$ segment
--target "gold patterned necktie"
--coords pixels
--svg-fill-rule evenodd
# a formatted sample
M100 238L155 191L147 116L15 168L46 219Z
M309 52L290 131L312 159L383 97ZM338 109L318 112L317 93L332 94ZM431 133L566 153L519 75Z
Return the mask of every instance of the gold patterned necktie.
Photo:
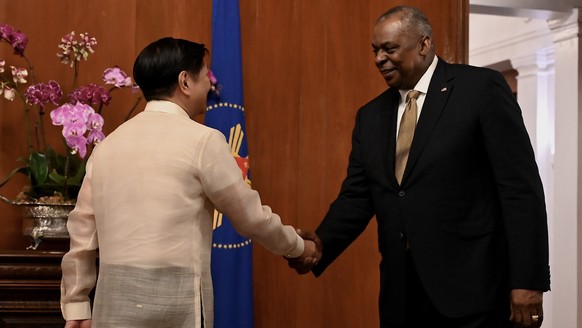
M417 121L417 104L416 100L420 94L420 91L412 90L407 93L406 100L406 105L401 120L397 138L395 162L395 175L399 184L401 183L408 158L411 145Z

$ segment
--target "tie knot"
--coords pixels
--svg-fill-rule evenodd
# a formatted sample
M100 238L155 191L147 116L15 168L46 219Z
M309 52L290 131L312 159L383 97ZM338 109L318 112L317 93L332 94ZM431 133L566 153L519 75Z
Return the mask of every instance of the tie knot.
M421 92L416 90L412 90L408 92L406 96L406 100L407 102L411 99L417 99L419 96Z

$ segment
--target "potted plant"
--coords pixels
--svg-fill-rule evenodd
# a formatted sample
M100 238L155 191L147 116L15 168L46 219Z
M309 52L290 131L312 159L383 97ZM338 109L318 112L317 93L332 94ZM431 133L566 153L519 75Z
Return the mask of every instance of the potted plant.
M73 206L85 173L85 162L93 146L104 138L103 127L105 122L102 113L104 108L110 104L112 98L111 94L116 90L127 88L137 92L138 88L122 69L118 67L107 68L103 73L101 84L91 83L87 85L77 86L81 61L86 61L93 52L98 40L86 33L76 35L74 31L62 37L56 59L73 71L73 81L71 91L66 94L58 82L54 80L37 83L34 77L34 68L24 53L29 39L24 33L7 24L0 24L0 42L12 46L14 55L23 59L26 67L11 65L8 60L0 57L0 97L7 101L21 101L24 119L28 152L18 159L22 163L0 181L0 188L18 174L27 176L27 184L14 200L0 195L0 199L14 205L22 205L27 207L60 205L69 208ZM45 128L48 112L52 126L62 126L62 141L65 146L56 147L45 140ZM126 119L130 118L142 97L136 95L136 101L129 109ZM65 148L64 152L56 150Z

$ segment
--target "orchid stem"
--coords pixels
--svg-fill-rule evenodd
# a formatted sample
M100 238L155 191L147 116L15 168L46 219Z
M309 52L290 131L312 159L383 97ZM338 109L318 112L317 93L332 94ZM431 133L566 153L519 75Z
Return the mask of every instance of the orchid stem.
M142 98L143 97L139 96L138 97L132 108L130 110L128 114L124 120L124 122L128 120L130 120L129 119L134 111L137 107Z
M77 84L78 77L79 67L78 68L79 62L76 60L73 61L74 71L74 76L73 80L72 89L73 90L76 88Z
M38 140L38 138L39 134L37 132L36 138L37 136L37 150L45 150L46 144L45 133L43 116L45 115L44 109L42 106L39 108L38 117L38 127L40 130L40 134L41 140Z
M30 85L34 85L35 83L34 72L34 68L32 64L28 58L29 57L27 57L23 55L22 57L23 57L27 64L29 69L28 68L28 72L30 77Z
M63 196L66 200L67 199L69 198L68 185L69 174L70 162L70 157L71 155L69 151L67 151L67 154L65 162L65 166L63 174L64 176L63 192Z

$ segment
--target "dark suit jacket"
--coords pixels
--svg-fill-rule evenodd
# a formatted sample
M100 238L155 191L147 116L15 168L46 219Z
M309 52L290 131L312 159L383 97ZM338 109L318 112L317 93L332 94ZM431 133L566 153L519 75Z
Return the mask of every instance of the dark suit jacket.
M449 64L439 58L418 122L401 187L394 176L397 110L400 95L397 89L389 89L361 108L357 113L347 174L338 197L331 205L328 213L316 231L323 243L323 258L312 270L318 276L359 236L375 214L378 224L378 242L382 260L380 267L380 296L379 301L381 321L400 320L404 315L406 275L406 238L420 278L431 300L443 315L454 317L492 310L500 292L515 288L545 291L549 290L548 241L546 211L542 186L530 141L524 125L519 106L501 74L489 69Z

